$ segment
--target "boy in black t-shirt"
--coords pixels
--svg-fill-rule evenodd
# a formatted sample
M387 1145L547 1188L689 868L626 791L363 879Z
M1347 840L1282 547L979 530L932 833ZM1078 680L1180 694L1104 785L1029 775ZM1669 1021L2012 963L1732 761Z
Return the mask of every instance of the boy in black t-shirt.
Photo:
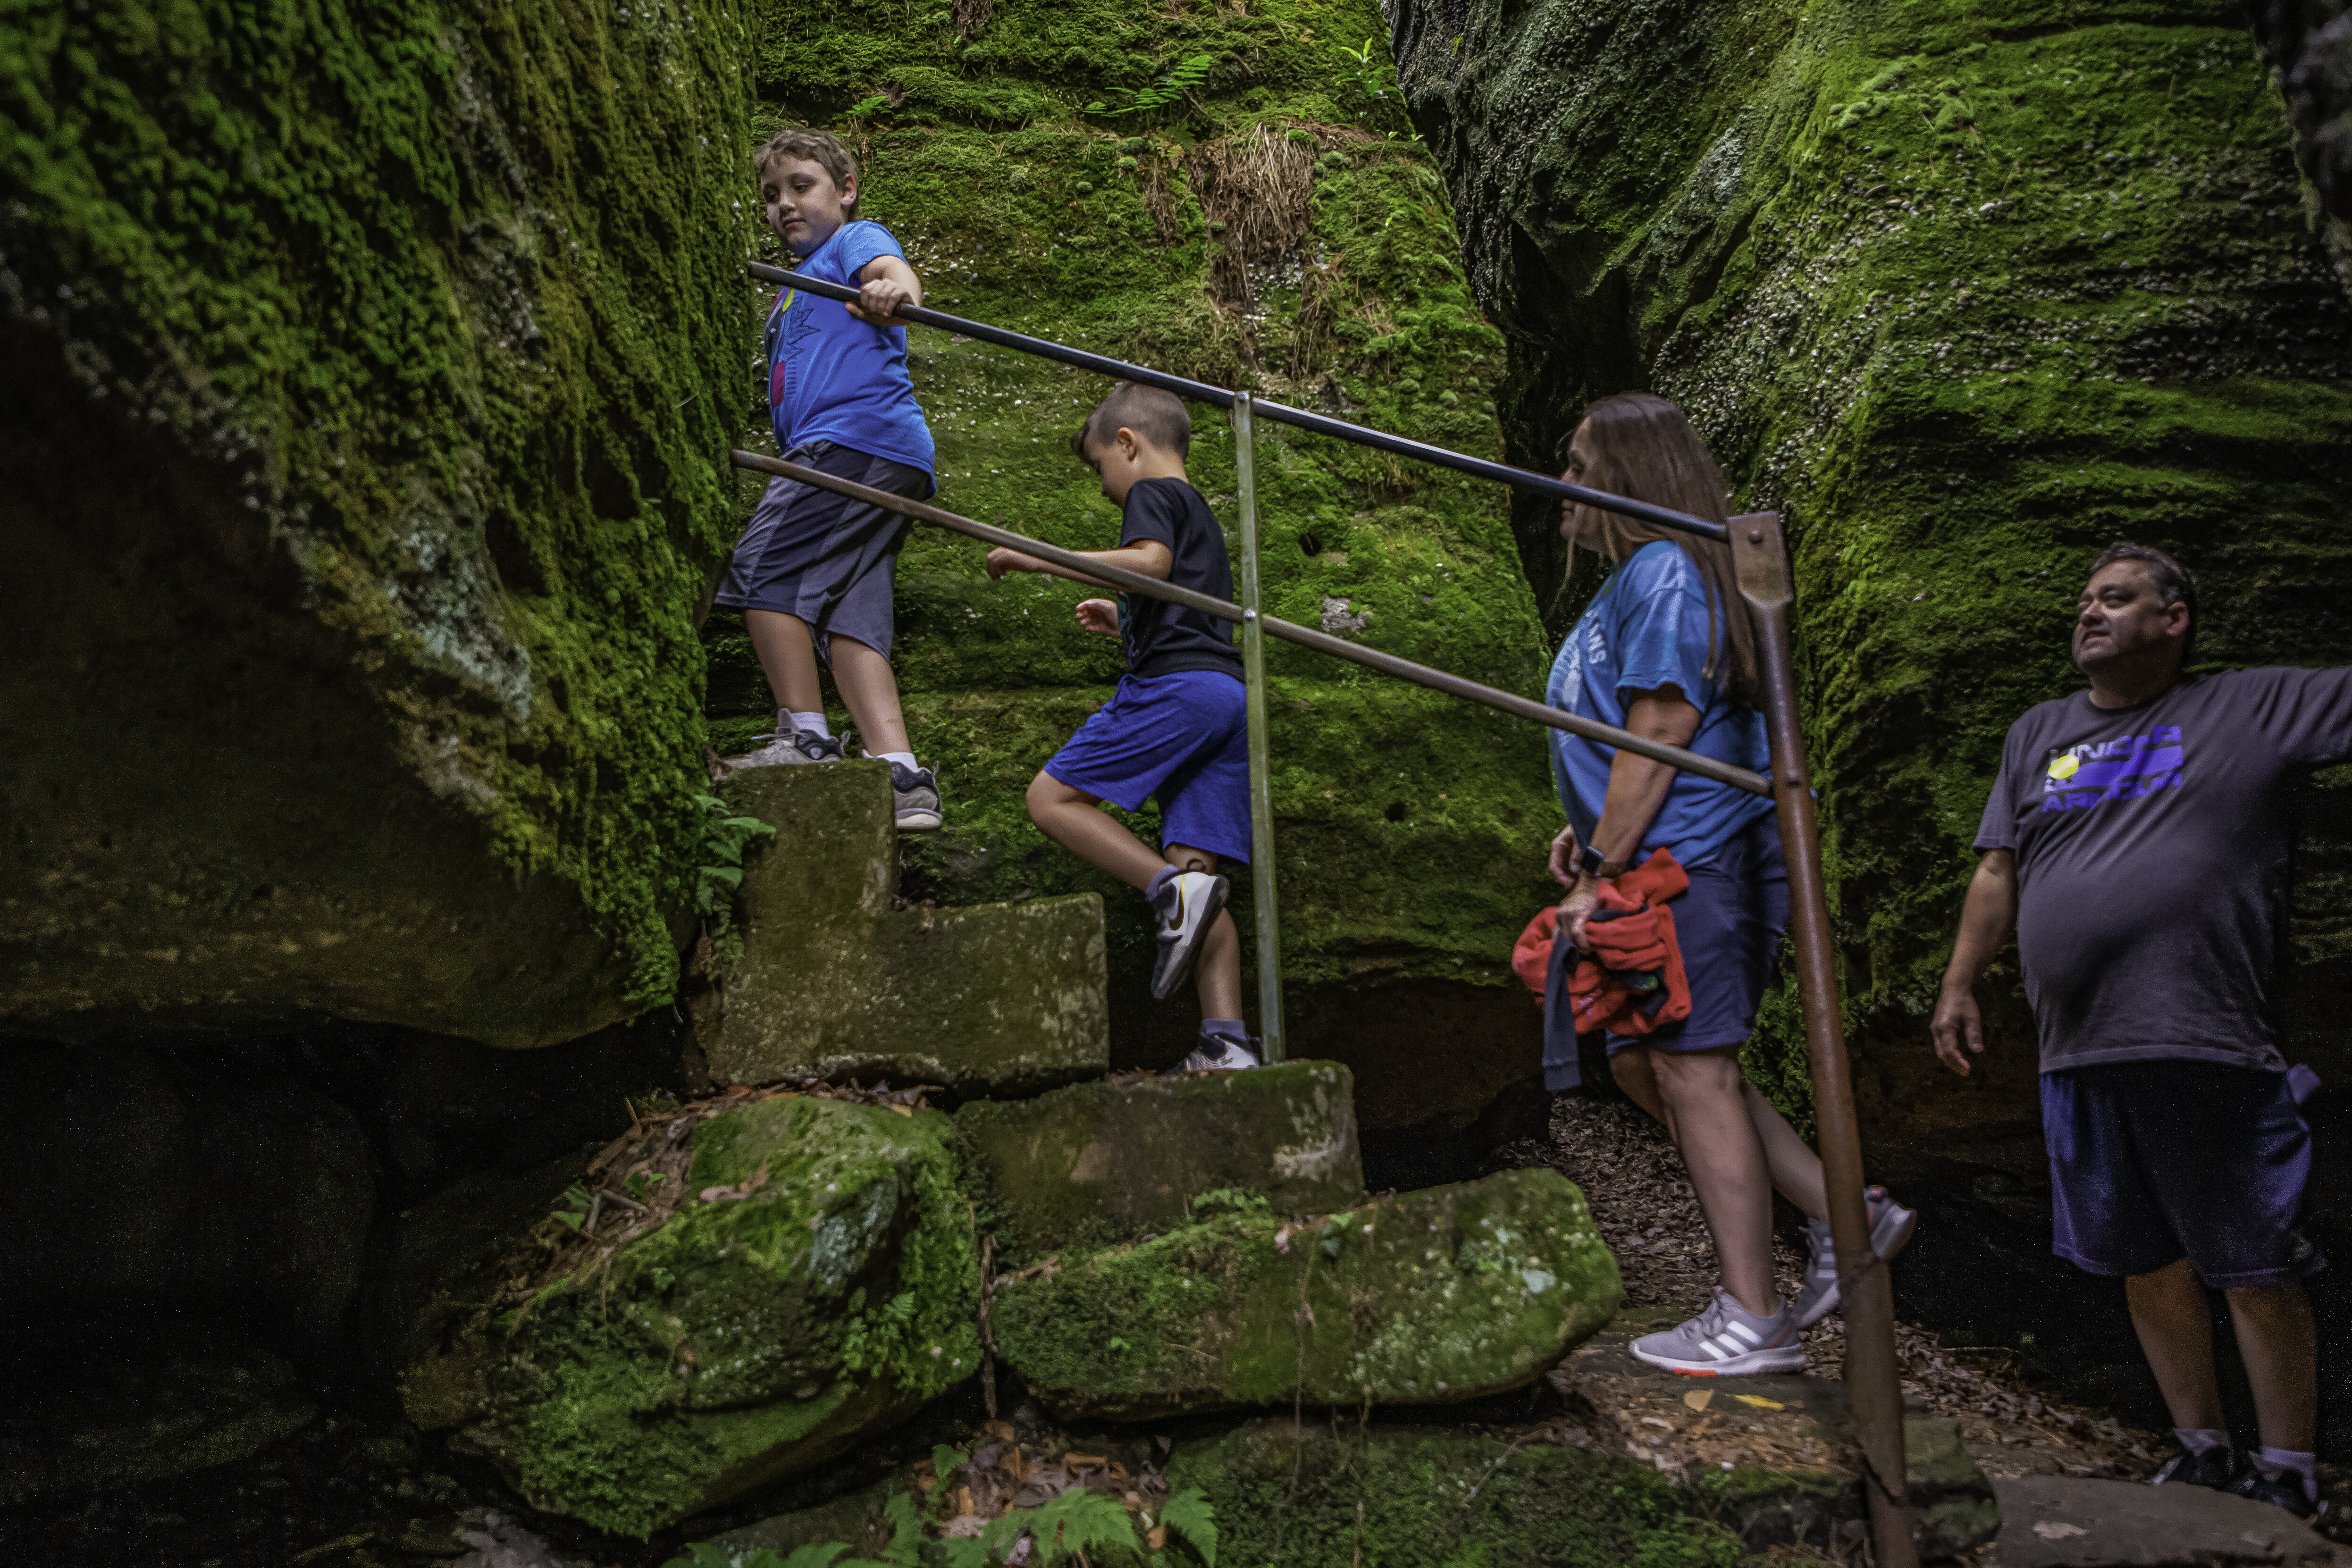
M1244 682L1228 622L1166 601L1125 594L1078 603L1075 614L1083 630L1121 637L1129 669L1110 702L1092 716L1034 779L1025 797L1032 820L1050 837L1084 859L1143 891L1156 910L1160 947L1152 988L1155 999L1165 998L1195 965L1202 1021L1199 1047L1179 1065L1185 1071L1259 1066L1241 1016L1240 948L1225 904L1229 883L1216 873L1220 855L1246 862L1251 846ZM1103 495L1125 508L1119 549L1087 553L1088 558L1225 600L1233 595L1232 575L1223 534L1184 471L1192 428L1184 404L1169 392L1122 382L1092 413L1073 445L1101 479ZM1098 807L1106 800L1130 812L1155 796L1161 806L1165 855L1156 854ZM988 574L1031 570L1102 587L1096 580L1002 547L986 557Z

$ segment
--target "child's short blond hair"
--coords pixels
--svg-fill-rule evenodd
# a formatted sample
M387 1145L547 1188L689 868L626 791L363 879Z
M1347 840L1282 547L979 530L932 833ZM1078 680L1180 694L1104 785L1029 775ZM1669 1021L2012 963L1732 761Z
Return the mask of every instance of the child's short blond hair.
M768 163L779 156L816 162L824 169L838 189L845 189L858 174L857 162L842 142L825 131L800 129L789 129L777 132L754 153L755 172L763 175ZM843 204L845 215L856 218L857 203L854 200Z

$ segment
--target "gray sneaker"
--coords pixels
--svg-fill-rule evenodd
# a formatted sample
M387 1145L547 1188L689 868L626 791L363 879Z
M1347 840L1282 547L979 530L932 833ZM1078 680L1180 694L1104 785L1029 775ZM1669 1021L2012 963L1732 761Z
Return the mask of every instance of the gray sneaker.
M1176 1071L1230 1071L1255 1069L1263 1064L1250 1047L1255 1041L1237 1040L1227 1036L1205 1033L1200 1036L1196 1049L1179 1062Z
M752 737L754 740L768 743L752 751L721 759L721 765L730 773L768 766L821 763L841 760L845 751L840 739L795 729Z
M1628 1347L1639 1361L1675 1373L1703 1376L1737 1375L1803 1371L1807 1358L1800 1339L1794 1303L1784 1301L1779 1315L1762 1318L1748 1312L1727 1292L1717 1287L1712 1303L1697 1317L1670 1331L1637 1338Z
M1807 1221L1808 1258L1802 1287L1796 1301L1799 1328L1809 1327L1840 1305L1840 1288L1831 1229L1826 1221ZM1908 1242L1916 1227L1916 1213L1895 1203L1882 1186L1865 1189L1873 1250L1881 1260L1891 1260Z
M1166 998L1190 972L1209 929L1228 899L1229 884L1225 878L1202 872L1186 872L1168 880L1152 904L1157 915L1159 951L1150 990L1155 1000Z
M889 765L894 793L896 828L902 832L928 832L939 831L943 825L942 801L934 773L929 768L910 769L894 761Z

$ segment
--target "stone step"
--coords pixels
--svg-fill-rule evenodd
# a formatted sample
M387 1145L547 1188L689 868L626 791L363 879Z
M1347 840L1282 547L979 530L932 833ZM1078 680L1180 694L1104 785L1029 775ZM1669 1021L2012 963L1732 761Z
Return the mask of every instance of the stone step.
M1536 1378L1615 1312L1621 1288L1615 1262L1595 1230L1580 1192L1553 1171L1520 1168L1472 1183L1390 1197L1301 1225L1256 1209L1188 1223L1153 1239L997 1282L991 1311L997 1350L1045 1401L1067 1416L1141 1419L1184 1412L1305 1402L1339 1406L1461 1401L1519 1386Z
M1296 1061L1247 1071L1126 1077L1066 1087L1028 1101L969 1103L955 1114L967 1187L994 1228L1000 1269L1017 1269L1065 1249L1097 1250L1183 1221L1203 1193L1258 1200L1274 1216L1328 1213L1355 1205L1362 1196L1362 1169L1352 1111L1350 1073L1338 1062Z
M2238 1564L2341 1564L2352 1563L2352 1555L2279 1508L2201 1488L2180 1485L2157 1486L2112 1479L2035 1476L1995 1482L2003 1521L1997 1545L2000 1568L2212 1568Z
M950 909L894 909L898 850L887 764L861 760L751 769L719 787L730 808L778 830L748 849L738 904L743 922L741 956L693 1004L698 1042L717 1082L766 1082L800 1074L939 1083L964 1095L1032 1092L1101 1074L1108 1066L1107 965L1101 900L1092 894Z

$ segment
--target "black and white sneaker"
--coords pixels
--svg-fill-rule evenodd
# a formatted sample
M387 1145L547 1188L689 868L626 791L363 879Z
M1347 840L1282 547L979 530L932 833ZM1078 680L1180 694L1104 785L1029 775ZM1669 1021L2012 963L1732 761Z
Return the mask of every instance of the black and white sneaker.
M893 787L896 827L900 832L928 832L939 831L943 823L942 803L935 775L929 768L910 768L893 761L889 765Z
M1226 878L1206 873L1186 872L1168 880L1152 902L1157 915L1159 952L1150 988L1155 1000L1165 998L1181 984L1191 970L1207 932L1227 901L1229 887Z
M767 743L748 753L721 758L721 766L731 773L769 766L823 763L841 760L845 755L843 744L838 738L797 729L752 737L753 740Z
M2149 1485L2180 1484L2232 1492L2248 1479L2260 1479L2248 1456L2232 1446L2225 1444L2197 1452L2183 1447L2151 1477Z
M2225 1489L2232 1494L2282 1509L2298 1519L2311 1521L2326 1511L2328 1504L2307 1494L2302 1475L2289 1469L2273 1478L2264 1474L2259 1465L2250 1459L2245 1462L2243 1474Z
M1260 1059L1251 1048L1256 1040L1238 1040L1227 1036L1204 1032L1200 1036L1196 1049L1181 1061L1176 1071L1188 1072L1247 1071L1263 1065Z

